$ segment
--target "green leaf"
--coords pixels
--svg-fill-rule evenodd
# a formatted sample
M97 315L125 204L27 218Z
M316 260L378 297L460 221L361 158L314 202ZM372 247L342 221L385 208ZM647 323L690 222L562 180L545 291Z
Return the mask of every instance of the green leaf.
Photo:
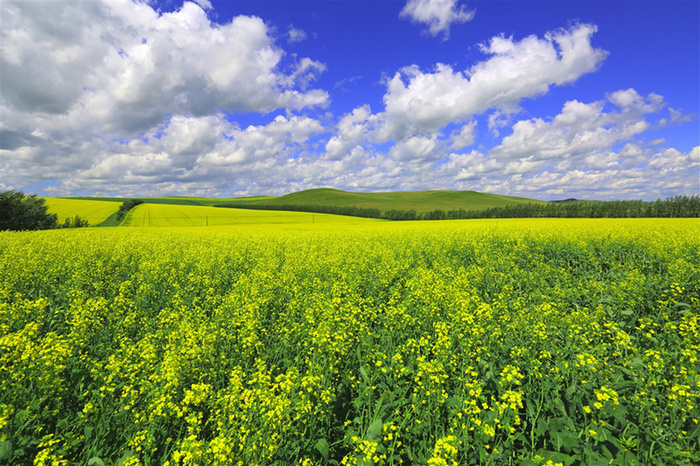
M631 451L627 450L629 451L623 451L621 454L622 458L621 459L621 464L640 464L641 462L637 456Z
M528 418L534 418L536 413L536 408L535 410L534 402L527 400L525 404Z
M563 432L559 435L561 435L562 445L562 449L567 452L573 452L579 445L578 437L574 434L570 432Z
M329 453L329 445L328 441L324 438L323 438L319 440L318 440L315 445L316 448L326 461L327 459L328 461Z
M536 426L535 431L536 436L539 437L549 430L549 427L547 423L544 419L539 419Z
M370 382L367 372L363 366L361 366L360 369L360 373L365 383L369 386Z
M9 459L12 451L12 446L10 441L9 440L5 440L5 441L0 442L0 460L4 460L5 461Z
M568 416L565 406L561 398L555 398L554 401L554 406L561 412L564 417Z
M613 417L615 420L615 426L619 429L626 429L631 422L627 420L626 416L628 411L623 404L619 404L615 409L615 412L613 413Z
M456 396L452 396L447 399L445 404L449 407L454 408L460 409L463 405L463 401L461 397Z
M643 360L639 357L635 357L631 359L630 358L629 365L634 369L636 369L642 367L644 364Z
M101 458L97 457L93 457L89 459L87 463L88 466L105 466L105 464L103 460Z
M700 424L695 424L695 427L689 432L688 437L690 439L696 438L700 438Z
M530 459L524 459L520 464L520 466L538 466L541 464L535 462Z
M597 446L601 456L607 459L609 465L615 458L620 450L617 445L611 441L612 439L600 442Z
M382 434L383 423L381 418L377 418L369 427L367 433L367 440L376 441L380 439Z

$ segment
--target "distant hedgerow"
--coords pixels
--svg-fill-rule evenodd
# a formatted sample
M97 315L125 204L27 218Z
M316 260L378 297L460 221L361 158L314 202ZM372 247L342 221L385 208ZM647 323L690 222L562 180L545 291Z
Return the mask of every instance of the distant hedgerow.
M143 204L144 201L137 199L131 199L126 201L120 206L116 217L118 222L121 221L128 212L130 210L138 205Z

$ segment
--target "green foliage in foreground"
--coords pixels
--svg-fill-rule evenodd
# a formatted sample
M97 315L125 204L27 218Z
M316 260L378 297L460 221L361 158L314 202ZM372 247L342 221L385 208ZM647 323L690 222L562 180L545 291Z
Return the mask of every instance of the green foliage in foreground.
M363 226L323 225L172 229L90 229L0 234L0 461L10 464L325 464L568 464L699 464L700 366L700 224L695 220L516 220L420 223L381 222Z
M24 230L38 230L55 228L57 225L57 215L48 213L48 208L44 199L33 195L26 195L21 191L10 190L8 191L0 192L0 231L5 230L23 231Z

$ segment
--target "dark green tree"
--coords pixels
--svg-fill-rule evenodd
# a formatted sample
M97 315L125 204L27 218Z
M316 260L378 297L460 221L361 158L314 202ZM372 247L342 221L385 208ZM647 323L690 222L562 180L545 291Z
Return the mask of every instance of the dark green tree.
M88 221L82 218L78 215L74 216L76 217L70 218L66 218L64 222L59 228L77 228L88 227L89 225Z
M32 195L26 195L21 191L10 190L11 191L0 192L0 230L13 230L17 231L28 230L36 230L56 228L57 224L57 214L48 214L48 207L45 203L45 199Z

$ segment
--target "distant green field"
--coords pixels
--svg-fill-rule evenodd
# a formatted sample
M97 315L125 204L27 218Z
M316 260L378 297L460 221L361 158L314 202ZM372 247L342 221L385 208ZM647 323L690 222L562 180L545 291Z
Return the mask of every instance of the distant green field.
M203 206L214 206L224 204L253 204L258 202L271 200L277 198L274 196L256 196L236 198L214 198L192 197L181 197L176 196L172 197L139 198L148 204L188 205Z
M81 200L62 198L45 198L49 213L57 213L59 223L63 223L66 218L71 218L77 215L87 220L90 226L94 226L101 223L117 211L119 207L119 203L105 201L94 198L90 200Z
M186 197L174 196L172 197L135 197L132 199L142 199L144 203L151 204L181 205L200 206L211 206L225 204L252 204L277 198L274 196L257 196L234 198L218 198ZM119 202L120 203L133 198L109 197L68 197L62 199L78 200L101 201Z
M436 209L449 210L454 209L477 210L516 204L530 203L543 204L547 202L532 199L475 192L471 191L449 191L445 190L405 192L367 193L356 193L326 188L306 190L255 203L269 205L312 205L335 206L353 206L367 208L376 208L382 211L395 209L400 210L414 210L418 212L428 212Z
M345 223L349 224L358 223L376 222L380 220L322 214L317 214L298 212L263 211L238 209L227 209L205 206L198 206L146 203L133 208L126 216L120 225L128 227L205 226L233 225L242 224L307 224L318 223L322 224L335 223Z

